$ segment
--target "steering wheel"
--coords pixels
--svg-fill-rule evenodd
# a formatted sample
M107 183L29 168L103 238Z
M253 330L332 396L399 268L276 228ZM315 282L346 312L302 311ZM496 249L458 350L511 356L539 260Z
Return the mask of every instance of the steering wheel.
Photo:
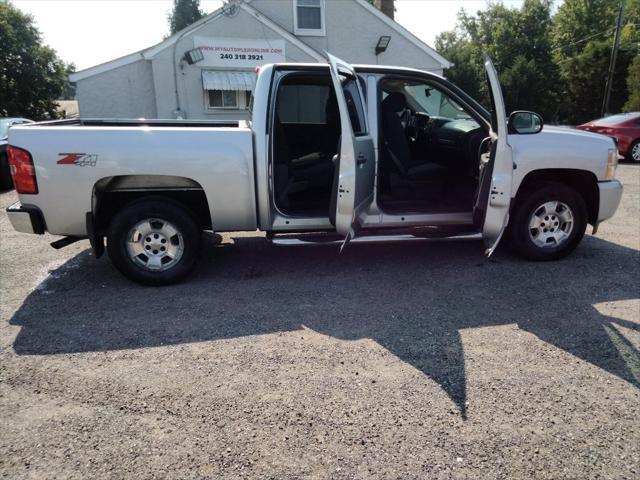
M416 141L422 141L426 143L430 142L432 126L429 115L423 112L414 112L412 116L413 128L415 132L415 137Z
M416 120L413 111L409 108L405 108L400 115L400 119L404 127L405 135L409 138L414 141L417 139L418 132L416 126Z

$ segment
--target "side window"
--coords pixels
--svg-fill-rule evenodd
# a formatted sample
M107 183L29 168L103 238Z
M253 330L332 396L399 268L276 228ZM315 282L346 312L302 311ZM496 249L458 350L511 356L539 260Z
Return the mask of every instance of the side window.
M285 84L280 85L278 96L277 111L280 122L289 123L325 124L327 115L327 105L331 89L330 85L314 84Z
M352 77L344 76L341 75L341 80L353 131L355 135L362 135L366 134L366 124L364 107L362 104L358 89L357 80Z

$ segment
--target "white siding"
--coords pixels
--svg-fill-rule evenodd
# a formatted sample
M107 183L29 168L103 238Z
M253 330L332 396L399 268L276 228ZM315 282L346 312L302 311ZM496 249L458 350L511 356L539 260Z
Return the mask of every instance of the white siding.
M326 36L298 36L301 40L319 52L327 51L350 63L359 64L376 64L408 67L426 70L439 74L443 72L441 64L394 29L384 23L372 13L354 1L342 0L325 0ZM289 31L293 31L293 0L253 0L250 6L263 13ZM375 47L381 35L390 35L391 39L388 49L376 58Z
M151 61L140 60L133 63L78 81L76 94L79 101L80 116L86 118L155 118L157 115Z
M81 117L150 118L174 118L177 106L173 64L194 46L193 36L235 38L282 39L281 35L242 9L234 15L214 19L197 30L186 35L174 45L168 45L150 60L142 60L101 72L78 81L77 95ZM443 69L439 62L355 0L324 0L326 36L298 36L299 40L318 52L328 51L351 63L403 66L427 70L441 74ZM191 119L247 119L247 110L207 110L201 74L202 66L183 63L182 67L177 67L178 89L181 110ZM294 32L293 0L254 0L248 5L288 32ZM291 41L286 41L285 52L287 62L317 62L315 58ZM380 35L391 35L391 41L388 50L375 58L374 49Z
M256 37L262 39L281 39L279 35L245 12L240 10L236 16L216 20L194 33L187 35L176 44L177 58L184 52L194 47L193 36L206 36L232 38L239 38ZM185 111L189 119L248 119L249 115L246 110L241 111L225 110L215 111L207 110L205 106L205 94L202 81L202 67L197 64L191 65L184 65L184 69L178 71L180 91L181 109ZM176 105L174 75L172 65L174 50L173 45L158 54L152 61L153 69L153 77L157 101L157 112L159 118L173 118ZM286 62L314 62L315 60L289 41L285 43Z

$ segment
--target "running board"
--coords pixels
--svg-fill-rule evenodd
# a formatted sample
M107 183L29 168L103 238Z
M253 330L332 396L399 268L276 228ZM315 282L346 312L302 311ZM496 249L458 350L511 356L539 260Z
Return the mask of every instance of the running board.
M470 233L445 237L431 237L415 236L410 234L392 235L373 235L357 237L350 240L349 244L356 244L360 243L365 244L403 242L430 241L471 240L482 240L482 233ZM281 246L322 245L340 245L344 242L344 238L334 235L314 235L305 234L296 237L288 236L285 238L274 235L270 239L271 243Z
M86 239L86 237L68 236L67 236L60 239L50 243L51 244L49 245L55 249L60 249L72 244L76 242L81 240Z

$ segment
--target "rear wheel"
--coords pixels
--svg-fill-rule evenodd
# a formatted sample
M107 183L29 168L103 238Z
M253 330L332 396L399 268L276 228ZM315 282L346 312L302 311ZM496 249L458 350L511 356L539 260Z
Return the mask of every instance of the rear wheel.
M636 140L635 142L631 144L627 153L626 160L630 162L634 162L636 163L640 162L640 140Z
M510 242L516 253L530 260L544 261L560 259L573 251L584 236L587 220L587 210L585 202L578 192L563 184L550 182L538 186L523 193L522 198L517 204L509 225L509 236Z
M109 226L107 249L111 260L118 270L131 280L146 285L166 285L178 282L192 270L199 254L201 243L201 229L190 212L179 204L160 197L149 197L129 204L114 217Z

